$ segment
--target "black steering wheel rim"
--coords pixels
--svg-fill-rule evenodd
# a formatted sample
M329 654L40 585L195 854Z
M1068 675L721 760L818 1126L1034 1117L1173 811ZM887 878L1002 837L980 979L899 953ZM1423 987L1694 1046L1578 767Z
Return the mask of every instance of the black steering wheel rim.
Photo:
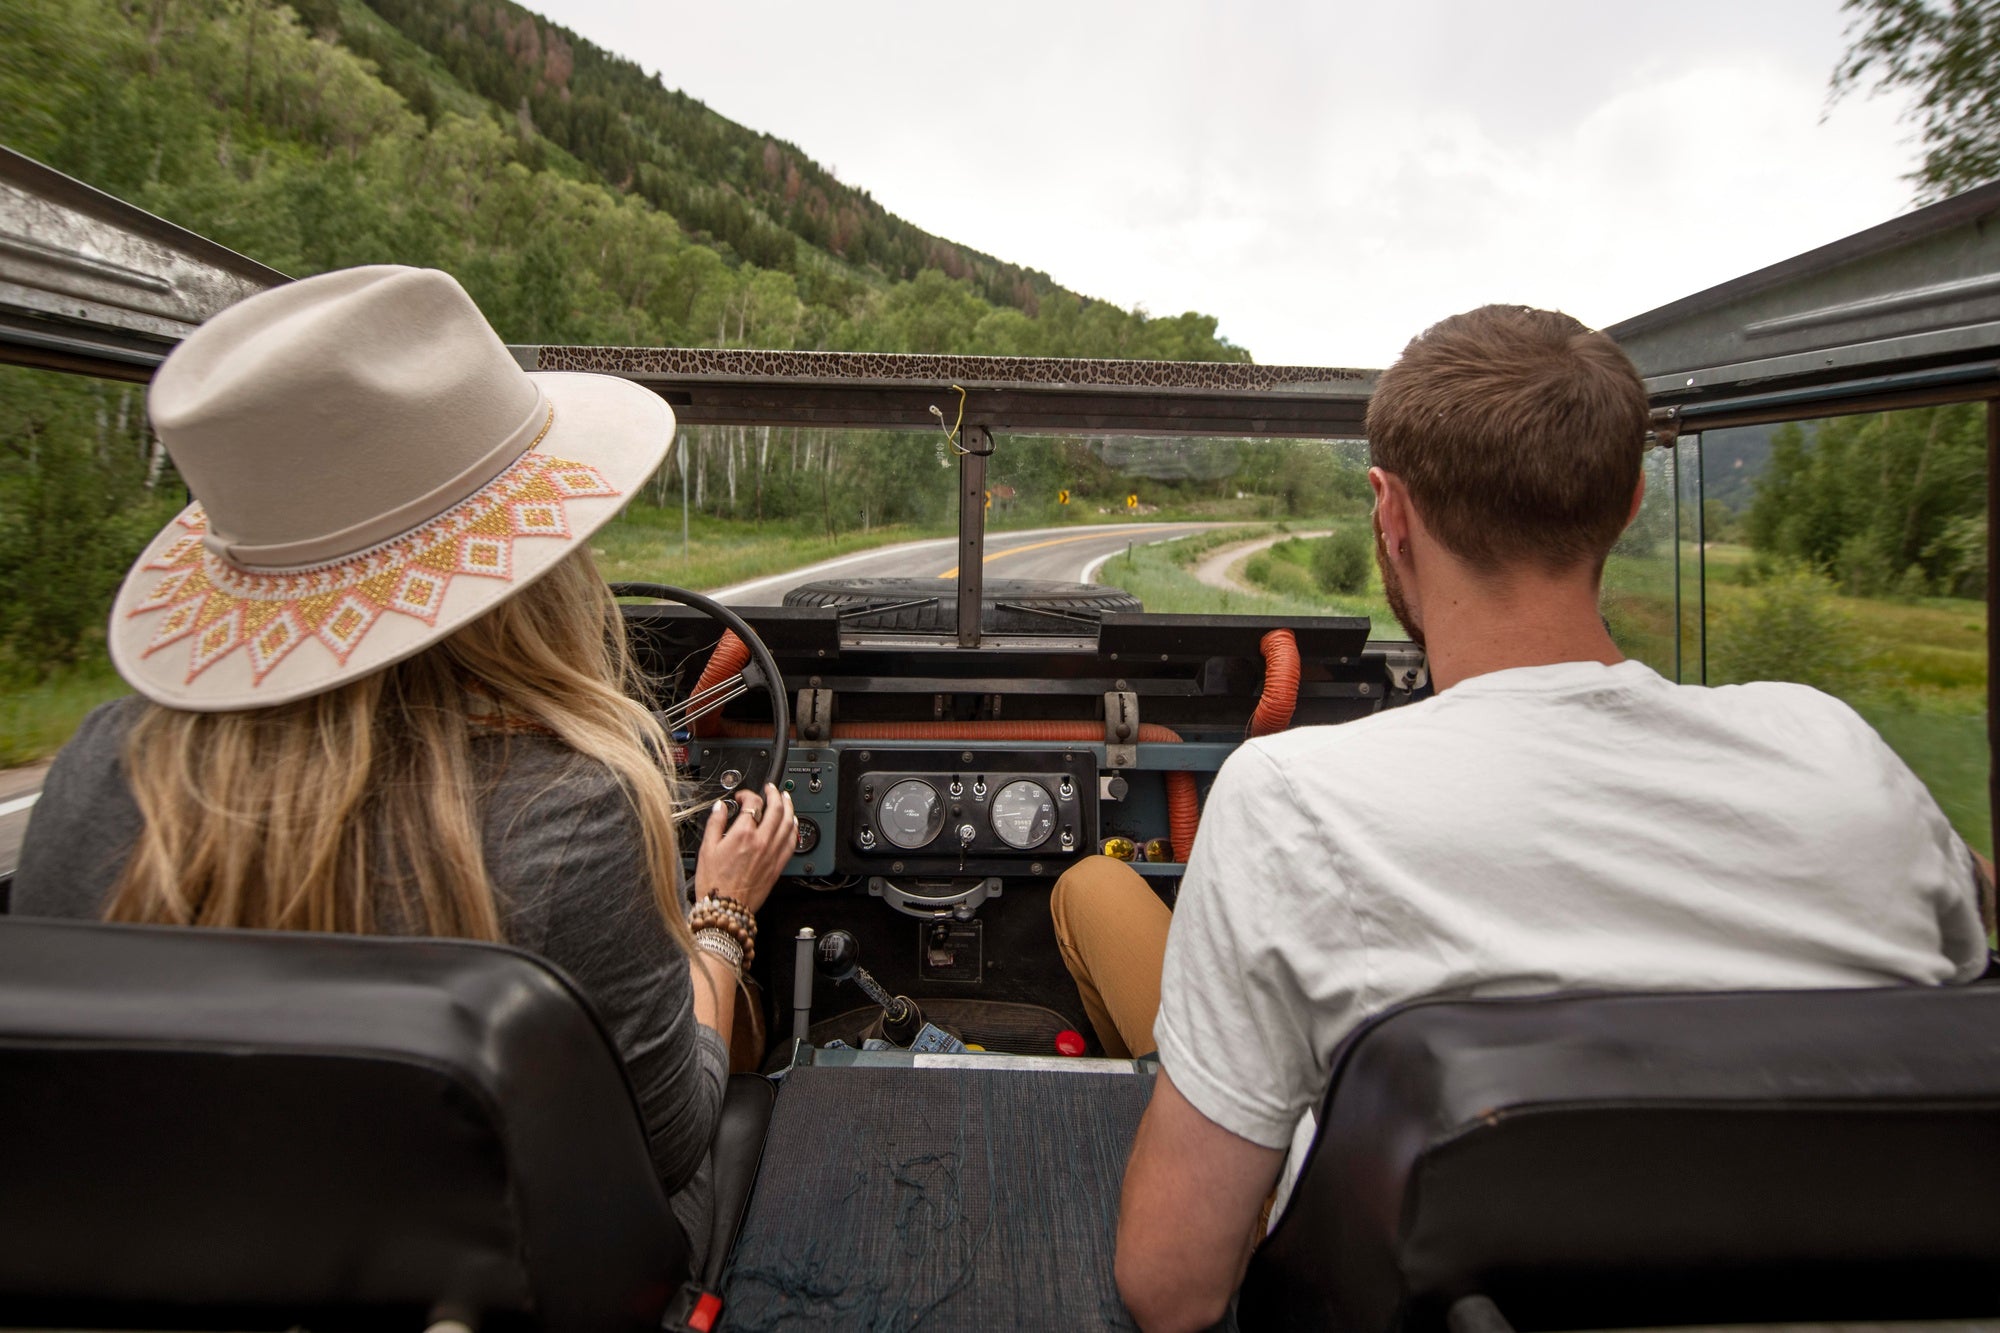
M619 582L608 585L614 598L630 597L675 602L693 608L736 634L749 651L752 663L762 677L761 685L771 700L773 727L765 770L753 783L748 774L736 790L749 789L760 793L766 784L782 789L787 768L790 743L789 705L780 671L764 642L737 612L705 595L670 585L646 582Z

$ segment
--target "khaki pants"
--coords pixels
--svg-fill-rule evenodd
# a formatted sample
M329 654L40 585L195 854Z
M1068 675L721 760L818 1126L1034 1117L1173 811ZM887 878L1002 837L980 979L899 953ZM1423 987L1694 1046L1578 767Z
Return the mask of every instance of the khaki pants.
M1065 962L1078 987L1089 1018L1106 1053L1114 1057L1130 1057L1155 1051L1153 1028L1159 1006L1161 976L1171 911L1127 864L1103 855L1082 859L1059 878L1050 900L1055 932Z

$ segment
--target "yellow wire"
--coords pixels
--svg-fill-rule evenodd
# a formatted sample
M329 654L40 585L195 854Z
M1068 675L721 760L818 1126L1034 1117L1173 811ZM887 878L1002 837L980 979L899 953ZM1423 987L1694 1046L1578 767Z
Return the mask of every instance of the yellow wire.
M967 393L961 386L954 384L950 386L959 396L956 418L953 425L946 431L943 425L943 417L941 409L934 404L930 406L929 411L939 422L949 444L956 453L965 454L971 452L962 447L958 442L963 420Z

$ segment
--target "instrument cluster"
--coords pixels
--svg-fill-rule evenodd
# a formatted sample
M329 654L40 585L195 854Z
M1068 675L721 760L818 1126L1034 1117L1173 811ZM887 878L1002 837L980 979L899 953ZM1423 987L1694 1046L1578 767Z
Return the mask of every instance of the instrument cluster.
M892 859L911 871L970 870L997 858L1017 865L1021 857L1046 857L1065 861L1096 846L1096 765L1091 751L991 752L931 749L850 751L842 763L842 859L875 868Z

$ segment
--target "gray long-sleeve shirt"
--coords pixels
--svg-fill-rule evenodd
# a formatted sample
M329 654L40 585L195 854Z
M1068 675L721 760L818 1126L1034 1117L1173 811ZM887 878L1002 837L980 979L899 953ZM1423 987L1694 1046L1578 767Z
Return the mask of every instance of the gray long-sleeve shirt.
M652 1158L700 1266L709 1237L712 1196L708 1151L719 1117L728 1066L728 1054L714 1031L695 1022L689 960L669 936L649 889L637 819L610 771L548 737L496 733L474 740L485 860L509 943L547 958L574 979L596 1008L624 1059L641 1108ZM12 893L12 911L22 915L97 919L141 828L141 817L122 773L123 739L145 705L134 695L96 709L53 764L29 825Z

